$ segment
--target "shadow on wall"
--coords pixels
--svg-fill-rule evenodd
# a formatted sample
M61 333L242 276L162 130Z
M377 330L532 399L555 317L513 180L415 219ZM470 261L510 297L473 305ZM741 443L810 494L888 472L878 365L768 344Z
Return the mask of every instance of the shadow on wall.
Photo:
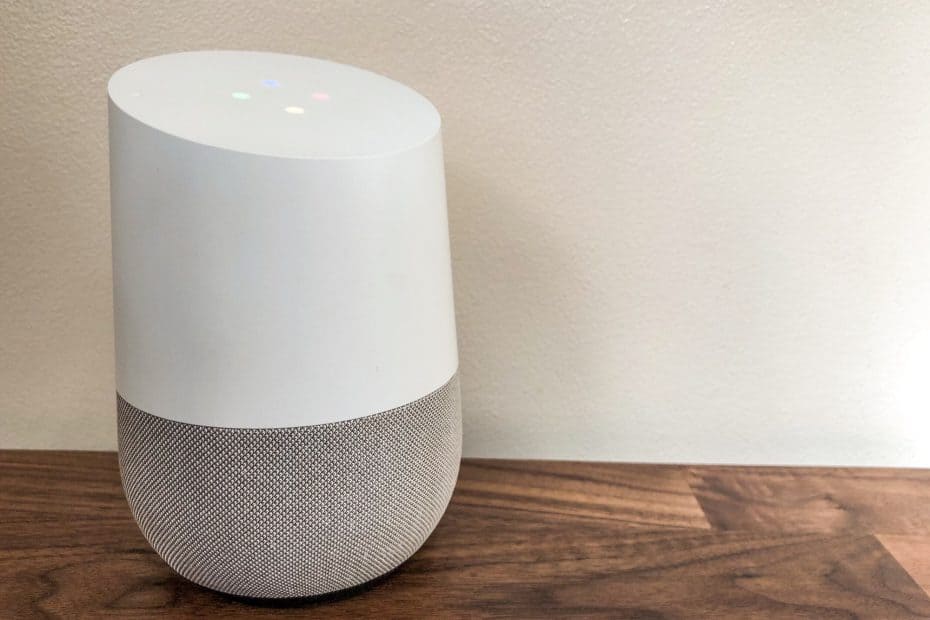
M550 217L534 217L538 212L523 198L505 194L505 189L488 181L486 177L453 162L447 162L446 170L464 416L464 448L466 456L487 456L505 452L517 457L534 452L533 446L545 436L551 437L553 429L527 425L525 420L546 417L543 409L554 410L573 428L579 403L560 402L564 394L579 393L565 382L578 383L590 375L591 359L585 359L585 346L571 346L598 334L588 333L594 323L577 304L571 303L581 281L587 289L589 275L577 268L580 263L572 241Z
M61 449L99 445L101 435L115 446L112 316L108 197L106 171L94 169L95 159L61 155L58 133L27 139L18 131L7 138L17 153L16 166L5 171L15 183L8 195L11 208L3 208L4 256L13 258L0 269L2 315L0 328L11 355L0 355L0 376L8 386L2 400L9 413L0 432L5 447L34 447ZM102 139L90 129L82 128L75 139L86 145ZM53 419L40 434L36 432L36 406L44 418ZM88 411L94 420L89 424Z

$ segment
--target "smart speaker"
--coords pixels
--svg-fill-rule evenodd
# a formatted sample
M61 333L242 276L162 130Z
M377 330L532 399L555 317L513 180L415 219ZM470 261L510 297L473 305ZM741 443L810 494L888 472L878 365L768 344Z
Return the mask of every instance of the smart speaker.
M422 545L445 511L457 476L461 447L461 421L447 217L439 114L427 99L401 84L368 71L328 61L270 53L211 51L165 55L140 61L116 71L108 86L119 459L123 484L133 516L152 547L179 574L210 589L249 597L304 597L333 592L366 582L399 566Z

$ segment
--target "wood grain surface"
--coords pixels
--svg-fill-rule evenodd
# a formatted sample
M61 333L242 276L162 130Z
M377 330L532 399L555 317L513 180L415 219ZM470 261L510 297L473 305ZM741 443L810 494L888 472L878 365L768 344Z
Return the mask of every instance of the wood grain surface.
M878 538L883 545L912 577L926 592L930 592L930 536L886 534L879 534Z
M203 589L175 575L150 549L133 522L121 490L114 453L0 451L0 617L253 617L276 616L419 618L423 617L758 618L930 618L930 599L918 583L928 583L930 542L930 473L911 470L699 467L524 461L466 460L449 511L423 548L395 572L355 590L322 598L287 601L244 600Z

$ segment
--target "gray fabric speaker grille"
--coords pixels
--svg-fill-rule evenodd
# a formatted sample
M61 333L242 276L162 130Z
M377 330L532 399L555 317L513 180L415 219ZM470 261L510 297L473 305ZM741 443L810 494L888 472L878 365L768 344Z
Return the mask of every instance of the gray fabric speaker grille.
M461 425L458 379L454 376L444 387L400 408L349 421L301 427L269 429L238 429L201 426L172 421L143 412L118 396L119 461L124 488L133 514L147 540L165 561L182 576L209 588L236 595L274 598L313 596L352 587L390 571L411 556L421 546L444 513L457 478L461 447Z

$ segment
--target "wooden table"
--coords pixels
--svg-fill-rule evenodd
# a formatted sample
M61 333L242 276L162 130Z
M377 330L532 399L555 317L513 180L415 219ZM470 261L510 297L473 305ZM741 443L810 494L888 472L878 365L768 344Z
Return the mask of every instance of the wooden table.
M395 573L352 592L313 600L267 602L243 600L202 589L178 577L150 550L130 516L120 485L114 453L0 451L0 617L65 616L236 616L311 615L315 617L449 617L570 615L612 618L746 617L773 618L930 617L930 472L920 470L704 467L486 460L466 460L449 511L425 546Z

